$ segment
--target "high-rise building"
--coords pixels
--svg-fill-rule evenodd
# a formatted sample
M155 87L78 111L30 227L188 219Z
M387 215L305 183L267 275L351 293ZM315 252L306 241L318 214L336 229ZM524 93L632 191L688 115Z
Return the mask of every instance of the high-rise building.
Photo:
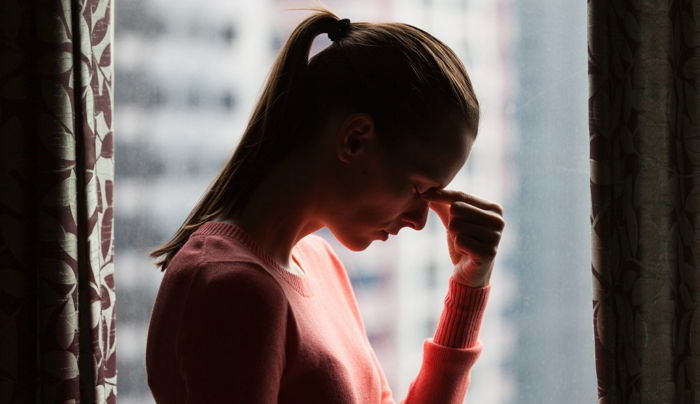
M590 278L586 221L571 219L577 213L587 220L586 194L580 194L581 162L570 157L585 155L585 98L573 96L585 93L585 66L576 57L575 41L585 40L585 18L579 5L547 4L543 1L482 0L324 1L338 15L357 21L401 21L423 28L450 46L466 65L483 111L478 137L467 164L449 186L503 204L507 223L494 269L493 288L481 335L485 350L472 371L472 383L466 402L505 403L552 402L593 401L592 332L590 325ZM308 12L283 10L314 4L287 0L180 2L124 0L115 5L115 204L118 394L121 403L153 403L145 378L145 343L150 312L162 275L148 258L148 251L168 239L180 225L238 144L278 50L293 28ZM433 335L452 270L441 220L433 213L423 232L407 229L384 243L376 242L363 252L351 252L338 243L325 228L317 232L334 246L350 276L370 339L397 399L403 398L420 365L423 339ZM315 41L312 54L331 43L323 34Z

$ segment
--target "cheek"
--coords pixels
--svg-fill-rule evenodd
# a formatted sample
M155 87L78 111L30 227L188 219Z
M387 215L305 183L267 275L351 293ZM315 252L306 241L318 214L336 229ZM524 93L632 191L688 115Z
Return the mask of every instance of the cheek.
M358 209L355 214L353 220L357 224L361 223L368 226L375 227L388 221L391 217L391 209L388 209L386 205L380 204L374 204L372 205L366 205Z
M351 214L346 217L348 225L367 227L377 227L396 220L399 215L410 206L415 195L414 184L402 170L389 166L373 167L365 172L361 181L357 182L355 187L347 190L348 201L352 201L349 206Z
M367 193L362 204L358 208L356 212L356 220L361 223L367 223L374 226L394 221L401 213L407 209L410 204L413 197L412 187L407 191L405 187L395 188L385 187Z

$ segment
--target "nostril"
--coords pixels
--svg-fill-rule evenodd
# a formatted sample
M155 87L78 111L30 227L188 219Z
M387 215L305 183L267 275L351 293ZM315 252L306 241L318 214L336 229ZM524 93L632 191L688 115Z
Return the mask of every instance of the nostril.
M417 231L418 231L422 230L425 224L425 222L423 222L421 223L415 220L412 219L407 221L408 225L413 229Z
M401 225L398 227L397 232L398 233L402 229L405 227L409 227L413 229L415 229L416 225L414 221L408 218L404 218L402 221Z
M419 231L423 229L427 221L429 209L427 203L423 202L420 206L408 212L402 217L402 221L404 222L414 230Z

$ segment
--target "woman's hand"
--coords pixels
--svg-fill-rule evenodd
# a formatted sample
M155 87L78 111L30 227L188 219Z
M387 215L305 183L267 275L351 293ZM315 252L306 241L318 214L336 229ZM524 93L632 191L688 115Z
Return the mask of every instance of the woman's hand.
M447 238L449 253L455 268L453 276L457 282L472 287L479 288L488 286L497 249L505 223L503 216L503 210L500 205L462 192L443 189L441 190L433 189L420 194L423 199L429 201L429 205L440 217L447 230Z

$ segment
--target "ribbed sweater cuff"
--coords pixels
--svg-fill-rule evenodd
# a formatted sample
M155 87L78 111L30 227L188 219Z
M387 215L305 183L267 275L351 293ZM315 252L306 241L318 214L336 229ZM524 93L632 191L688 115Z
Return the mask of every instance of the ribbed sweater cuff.
M444 306L433 340L437 344L449 347L460 348L466 348L474 346L477 340L485 308L491 288L490 284L482 288L473 288L459 283L450 277L448 292L444 302Z

